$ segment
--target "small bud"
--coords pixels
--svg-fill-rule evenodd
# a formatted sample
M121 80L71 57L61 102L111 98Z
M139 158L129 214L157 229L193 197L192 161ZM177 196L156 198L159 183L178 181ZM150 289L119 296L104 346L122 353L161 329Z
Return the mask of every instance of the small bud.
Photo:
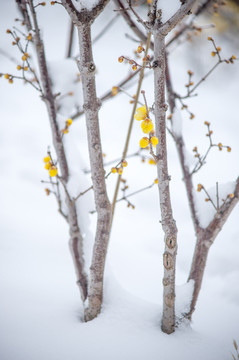
M197 191L199 192L203 189L203 185L202 184L198 184L197 187Z
M118 62L122 63L124 59L123 56L121 56L118 58Z
M9 29L7 29L6 32L7 34L11 34L11 30Z
M66 128L60 131L64 134L70 133L69 132L68 128Z
M209 126L211 124L207 121L206 121L203 123L207 126Z
M221 51L221 47L219 46L216 48L219 53Z
M49 196L50 194L50 190L47 188L45 188L46 195Z
M135 72L137 69L137 65L133 65L132 68Z
M137 53L141 53L144 49L142 46L138 46L137 51Z
M206 203L207 202L211 200L209 198L205 198Z
M231 152L231 147L229 146L227 146L227 152Z
M23 68L19 65L17 65L17 70L21 70Z
M216 53L215 51L212 51L211 54L212 57L215 57Z
M232 193L231 193L227 196L232 199L232 197L233 199L235 195Z
M5 79L9 79L10 77L10 75L9 74L5 74L4 77Z
M24 71L28 71L28 67L26 66L22 69L24 69Z
M116 167L112 167L111 170L112 173L116 173L117 171Z
M117 169L117 173L120 175L122 175L123 171L123 169L124 168L120 167Z
M117 95L118 93L118 87L117 86L113 86L111 91L113 96Z
M158 179L155 179L154 182L156 184L158 184Z

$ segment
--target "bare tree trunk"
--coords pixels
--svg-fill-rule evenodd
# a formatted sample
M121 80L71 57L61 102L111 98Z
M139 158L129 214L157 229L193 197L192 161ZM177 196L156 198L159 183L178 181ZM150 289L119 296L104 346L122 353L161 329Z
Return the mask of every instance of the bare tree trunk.
M75 269L77 280L76 282L80 290L81 296L83 303L87 299L88 291L88 285L87 274L85 273L84 264L85 264L83 254L83 239L79 228L75 202L68 197L66 201L68 210L68 217L69 229L70 235L69 246L73 261Z
M61 133L58 126L54 94L52 92L52 87L46 59L43 41L42 41L36 15L35 9L32 0L29 0L30 13L28 10L25 1L16 0L20 10L23 15L28 31L33 30L34 36L33 35L34 44L37 56L43 92L43 100L45 101L52 131L53 143L59 164L61 175L61 179L65 192L67 209L68 213L66 218L69 225L70 239L69 243L77 277L77 283L80 289L82 300L85 301L87 294L87 277L84 271L83 244L83 241L79 227L75 203L70 197L66 187L69 175L69 171L63 143ZM32 17L34 28L33 29L30 18Z
M188 281L193 280L194 282L194 289L192 298L190 306L190 310L186 317L190 320L191 320L192 313L194 312L196 304L199 294L201 287L202 281L204 274L206 266L208 254L210 247L213 243L210 241L205 240L204 234L204 230L201 230L197 237L197 241L195 247L192 263L189 276Z
M190 271L188 281L193 280L194 282L194 287L192 299L190 305L190 311L186 314L187 318L191 320L199 295L204 274L209 250L215 239L218 234L227 220L231 212L238 202L239 190L239 180L237 179L233 198L225 202L218 210L210 224L205 229L201 227L196 210L195 200L193 194L193 176L188 167L185 158L185 145L182 135L177 135L173 133L173 135L178 153L181 167L183 174L183 178L185 185L192 219L197 239ZM176 107L175 101L175 97L171 81L171 79L166 56L166 79L169 104L171 113L173 114ZM172 122L175 120L172 116Z
M95 76L95 65L93 61L91 35L91 28L89 24L77 25L79 38L80 54L79 67L81 75L83 89L84 103L84 108L86 120L89 152L91 167L91 172L97 215L97 226L91 266L90 271L90 279L88 295L89 304L85 314L85 320L87 321L92 319L98 315L100 311L103 297L103 279L106 256L110 232L111 216L111 208L106 191L105 178L105 171L103 165L103 160L99 125L98 116L98 112L101 104L96 95Z
M163 230L165 234L165 251L163 256L164 272L163 284L164 288L163 303L162 330L169 334L173 332L175 327L175 274L177 245L177 229L175 221L173 217L170 197L169 184L170 178L168 173L167 158L166 135L166 120L165 115L167 108L165 102L165 37L161 35L157 27L154 31L154 51L155 61L154 74L155 96L155 112L156 134L159 140L157 147L157 159L158 157L157 167L159 182L160 208L161 208L162 224Z
M190 320L195 308L201 287L203 277L205 271L208 252L215 239L220 231L227 220L232 211L237 204L239 200L239 178L238 178L235 185L234 196L233 198L227 201L221 206L208 226L204 229L198 227L197 236L197 241L195 247L194 254L189 275L188 281L193 280L194 282L194 289L189 314L188 312L187 316Z

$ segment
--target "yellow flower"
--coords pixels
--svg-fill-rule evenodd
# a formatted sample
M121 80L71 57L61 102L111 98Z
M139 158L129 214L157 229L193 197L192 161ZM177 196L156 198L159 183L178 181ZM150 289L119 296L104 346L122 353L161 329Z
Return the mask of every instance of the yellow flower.
M146 134L152 131L153 129L153 124L151 120L150 119L146 119L141 123L141 127L144 133L146 133Z
M150 158L148 162L150 165L155 165L156 163L156 161L152 158Z
M46 164L45 162L45 169L48 170L50 169L52 165L51 162L47 162Z
M145 104L144 106L140 107L136 109L136 114L134 115L135 119L139 121L141 120L145 120L147 116L147 112Z
M44 157L43 161L46 163L50 162L51 160L50 156L45 156L47 157Z
M112 173L116 173L117 171L116 167L112 167L111 170Z
M117 169L117 173L120 175L122 175L123 171L123 168L121 167Z
M67 126L70 126L72 123L73 122L71 118L68 118L66 121Z
M147 137L143 137L140 141L139 143L141 148L146 148L149 144L149 139Z
M156 184L158 184L158 179L155 179L154 182Z
M121 164L123 168L124 167L127 167L128 164L126 160L123 160Z
M55 177L58 173L57 167L55 166L51 166L51 168L49 170L49 174L51 177Z
M158 138L156 136L152 136L150 140L151 144L154 146L156 146L158 143Z

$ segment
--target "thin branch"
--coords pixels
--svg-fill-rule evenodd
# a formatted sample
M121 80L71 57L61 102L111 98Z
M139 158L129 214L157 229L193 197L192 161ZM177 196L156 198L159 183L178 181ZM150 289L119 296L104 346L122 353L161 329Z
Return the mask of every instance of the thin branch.
M53 141L57 156L60 166L61 171L61 175L66 183L68 179L68 166L59 128L58 126L57 119L55 101L54 94L53 96L51 85L47 64L45 55L44 46L41 37L35 10L33 4L33 0L29 0L29 4L30 10L32 16L34 27L34 34L33 39L37 54L39 66L44 94L44 99L46 103L52 130Z
M132 130L134 118L134 116L136 109L139 97L142 84L144 76L144 67L141 68L139 79L138 86L135 98L135 101L130 120L130 122L127 135L126 140L123 151L122 158L124 160L127 156L128 148ZM113 198L112 207L112 214L111 227L114 216L115 207L118 194L121 177L121 175L119 175L116 186ZM148 36L146 46L145 55L145 59L147 56L150 45L151 33L149 33Z
M150 185L142 188L129 194L126 197L126 195L116 200L116 202L121 202L119 201L126 200L126 202L128 198L136 195L147 190L151 188L155 185L155 182Z
M69 58L72 56L72 47L73 43L74 31L74 24L71 20L70 27L69 36L68 45L66 57Z
M185 31L189 29L192 25L196 17L197 17L211 5L213 4L214 0L207 0L201 5L200 5L194 13L193 18L188 24L184 24L180 30L176 32L176 34L166 43L166 47L170 46L175 41L184 34Z
M181 6L175 14L161 26L160 27L160 31L161 35L165 36L182 20L186 15L190 15L191 14L191 10L196 0L185 0L182 4Z
M118 93L120 93L122 91L121 88L123 86L126 84L138 74L141 70L142 69L139 69L134 72L131 73L119 83L115 86L119 89ZM100 96L100 101L103 102L115 96L112 92L112 89L108 91L101 97ZM84 110L80 110L71 116L72 121L73 120L77 119L79 117L84 114Z
M94 44L106 33L119 17L119 14L116 14L105 26L93 40L92 43Z

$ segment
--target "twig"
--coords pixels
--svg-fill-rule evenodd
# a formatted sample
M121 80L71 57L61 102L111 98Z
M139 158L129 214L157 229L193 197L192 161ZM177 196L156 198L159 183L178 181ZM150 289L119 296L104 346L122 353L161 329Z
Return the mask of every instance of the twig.
M74 24L71 20L70 27L69 36L68 45L66 57L69 58L71 57L72 53L73 38L74 36Z
M109 29L115 22L119 17L119 14L116 14L105 26L93 40L92 43L95 44Z
M126 140L123 151L122 158L124 160L127 156L128 148L132 130L134 118L134 116L136 109L140 93L141 87L143 81L144 75L144 67L143 67L140 72L138 86L135 98L135 101L130 120L130 122L127 135ZM117 180L117 182L113 198L112 207L112 214L111 227L114 216L115 207L118 194L121 177L120 175ZM147 56L150 45L151 33L149 33L148 36L147 40L145 54L146 54L145 58Z

